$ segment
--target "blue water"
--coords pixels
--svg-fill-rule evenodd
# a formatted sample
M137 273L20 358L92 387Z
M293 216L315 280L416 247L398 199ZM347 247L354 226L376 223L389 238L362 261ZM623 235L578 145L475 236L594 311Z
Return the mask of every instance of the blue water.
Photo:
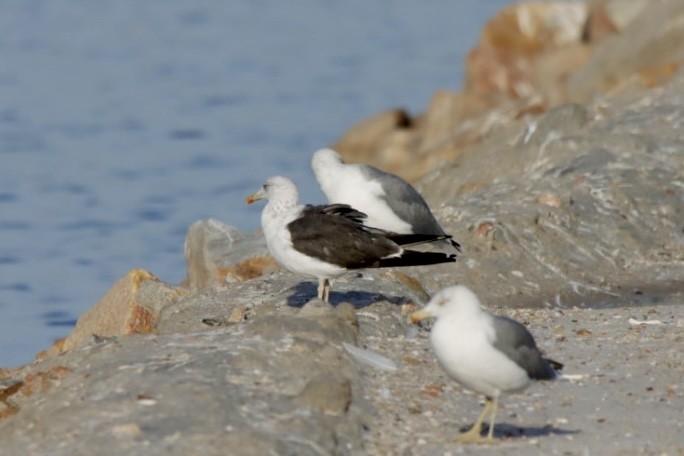
M28 362L35 353L67 334L80 314L95 303L122 274L135 267L146 268L168 282L179 282L184 276L183 242L187 228L195 221L212 217L246 230L257 229L260 207L246 207L243 199L272 174L288 175L298 183L305 202L323 202L308 164L312 152L335 141L351 124L388 108L403 107L414 113L422 112L436 89L458 89L462 81L462 63L468 50L476 43L484 21L511 0L404 1L384 2L351 1L205 0L116 0L10 0L3 2L0 18L0 367Z

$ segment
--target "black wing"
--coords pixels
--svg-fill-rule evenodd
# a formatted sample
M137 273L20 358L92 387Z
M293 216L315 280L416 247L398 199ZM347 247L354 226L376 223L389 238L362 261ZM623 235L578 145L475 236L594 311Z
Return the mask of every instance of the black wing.
M308 212L318 212L325 214L343 217L349 219L349 220L358 224L363 224L365 219L367 218L367 214L364 213L355 209L349 205L345 204L331 204L329 205L307 205L304 209L304 215Z
M393 240L393 236L398 236L400 241L406 241L410 239L412 244L432 241L444 237L440 235L400 235L368 227L363 224L365 214L345 204L332 204L334 205L305 206L300 216L288 225L294 248L303 254L349 269L377 267L391 267L432 264L455 261L455 256L432 252L403 251L399 244Z
M433 233L435 234L400 234L365 225L366 214L346 204L333 204L329 205L309 205L305 206L303 214L309 214L319 212L327 215L343 217L359 225L368 232L382 236L391 240L397 244L403 246L410 246L439 241L447 241L456 247L460 250L460 244L453 240L451 235Z
M292 242L295 249L303 254L346 268L361 268L388 256L397 254L402 250L399 245L377 232L368 230L362 223L365 214L352 208L348 205L336 204L325 206L305 206L300 217L288 224Z

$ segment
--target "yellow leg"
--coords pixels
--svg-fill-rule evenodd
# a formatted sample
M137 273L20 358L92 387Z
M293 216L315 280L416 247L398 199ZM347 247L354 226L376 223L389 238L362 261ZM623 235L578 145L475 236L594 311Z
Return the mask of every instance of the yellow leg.
M326 302L329 302L330 284L329 280L327 279L319 279L318 294L318 298L321 299Z
M496 399L493 400L487 397L483 410L474 425L466 432L459 435L456 439L457 442L462 443L495 443L493 436L494 418L496 411L497 403ZM493 411L488 437L485 438L481 436L482 425L486 416L493 407Z
M323 300L327 303L329 302L330 288L330 281L327 279L325 279L324 283L324 287Z
M493 442L493 435L495 423L495 419L498 407L498 399L496 396L493 400L493 405L491 415L489 430L488 435L488 439Z

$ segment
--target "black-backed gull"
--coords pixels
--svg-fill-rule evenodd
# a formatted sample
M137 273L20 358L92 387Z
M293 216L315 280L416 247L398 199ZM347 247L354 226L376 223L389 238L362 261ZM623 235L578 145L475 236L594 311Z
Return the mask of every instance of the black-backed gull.
M456 261L456 255L437 252L423 252L405 249L407 246L448 239L448 235L402 235L368 227L362 223L366 215L347 205L340 204L311 206L298 204L298 190L292 181L284 177L278 176L267 179L260 190L247 198L248 205L263 198L269 199L261 214L262 227L269 251L281 265L293 272L318 278L318 297L325 301L329 300L330 280L352 269L428 265Z

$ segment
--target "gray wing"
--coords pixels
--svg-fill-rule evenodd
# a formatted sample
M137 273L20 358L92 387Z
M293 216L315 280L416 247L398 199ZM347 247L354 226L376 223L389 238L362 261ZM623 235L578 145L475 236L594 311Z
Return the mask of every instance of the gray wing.
M441 235L445 233L435 218L422 196L407 182L398 176L383 171L371 166L365 165L358 165L366 178L379 181L385 192L385 199L390 208L403 220L412 226L413 233L432 234L437 234Z
M358 227L371 235L377 235L388 239L397 244L404 247L441 241L445 241L455 243L450 235L442 234L399 234L376 228L365 225L366 214L346 204L333 204L329 205L306 205L303 214L308 214L309 216L313 214L334 216L346 218ZM332 221L332 218L327 219Z
M532 335L522 324L510 318L499 316L494 316L493 322L495 330L496 338L493 344L495 348L502 352L509 358L525 370L530 378L540 380L556 378L556 373L552 367L550 361L543 358L537 347Z

